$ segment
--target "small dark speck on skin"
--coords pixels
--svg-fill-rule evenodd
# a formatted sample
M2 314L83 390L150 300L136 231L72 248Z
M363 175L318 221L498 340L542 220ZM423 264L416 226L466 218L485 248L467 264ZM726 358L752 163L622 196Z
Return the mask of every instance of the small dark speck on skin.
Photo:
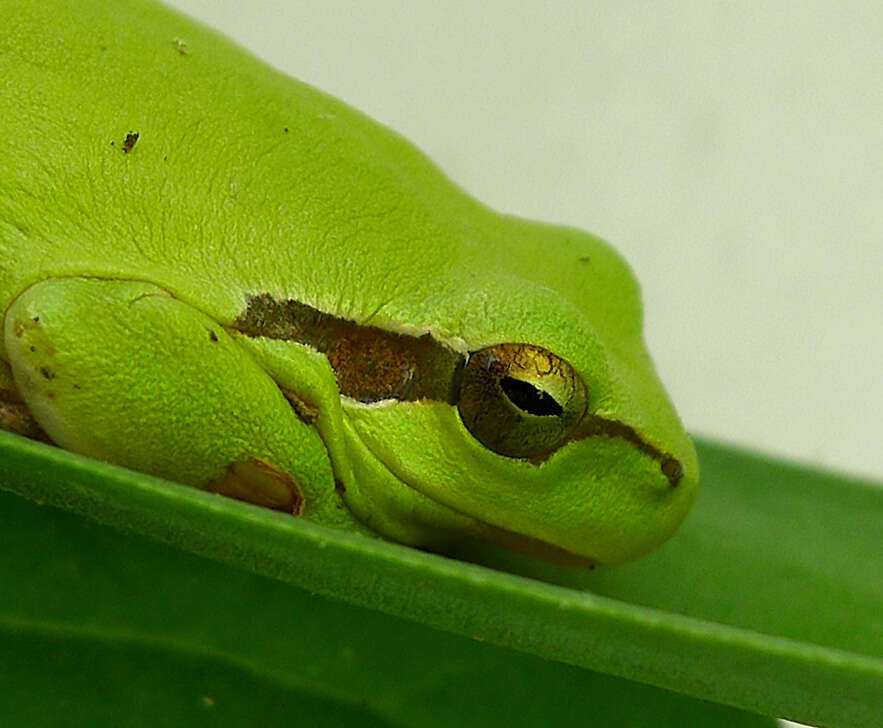
M208 330L209 334L209 339L213 342L218 342L219 340L216 334L213 330L210 329Z
M581 263L587 263L591 262L591 258L588 256L582 256L577 260Z
M39 323L39 316L34 316L32 320L33 320L34 323Z
M289 128L288 127L284 127L284 130L283 128L284 133L288 133L289 132Z
M74 382L73 387L74 389L79 390L81 389L80 385L75 383Z
M36 347L34 346L30 346L29 348L31 352L36 352Z
M140 136L140 132L129 132L126 136L123 144L122 151L125 153L130 153L134 147Z
M42 376L48 380L54 379L56 375L51 370L44 366L40 368L40 373L41 371Z

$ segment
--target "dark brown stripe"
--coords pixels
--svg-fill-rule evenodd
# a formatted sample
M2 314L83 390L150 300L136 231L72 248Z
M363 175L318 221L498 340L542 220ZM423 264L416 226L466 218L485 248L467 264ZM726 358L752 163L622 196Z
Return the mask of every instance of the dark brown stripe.
M329 315L295 300L278 301L265 293L250 296L244 313L233 322L233 328L248 336L295 341L310 346L326 355L335 373L341 394L367 404L389 399L408 401L427 399L457 405L466 357L435 340L427 333L417 338ZM644 441L633 428L625 424L587 413L563 442L541 458L531 458L530 463L539 464L568 441L598 436L617 437L632 443L636 448L658 461L662 471L674 487L683 475L680 461Z
M632 427L615 420L609 420L596 415L587 413L580 422L568 436L568 441L600 436L616 437L625 440L634 445L637 449L658 461L663 474L667 477L673 486L677 485L683 475L683 469L681 463L675 458L670 455L659 450L645 441L641 437Z
M335 373L341 394L367 404L387 399L410 401L427 399L456 404L465 357L433 339L429 334L417 337L392 332L329 315L295 300L277 301L267 293L249 296L246 311L233 322L233 328L248 336L288 340L308 345L326 355Z

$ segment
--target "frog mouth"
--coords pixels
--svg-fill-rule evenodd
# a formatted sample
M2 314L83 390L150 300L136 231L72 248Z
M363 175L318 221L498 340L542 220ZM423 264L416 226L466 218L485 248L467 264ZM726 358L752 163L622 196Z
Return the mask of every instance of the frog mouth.
M379 458L377 458L390 473L394 477L403 485L434 504L472 522L474 528L468 533L468 537L493 545L501 547L515 553L541 560L562 567L594 569L604 564L596 558L580 555L544 540L513 531L484 521L473 515L456 509L447 504L439 502L414 487Z
M551 543L492 525L469 516L479 524L480 528L476 536L482 540L505 548L516 553L540 559L558 566L592 569L603 565L599 560L589 557L581 556Z

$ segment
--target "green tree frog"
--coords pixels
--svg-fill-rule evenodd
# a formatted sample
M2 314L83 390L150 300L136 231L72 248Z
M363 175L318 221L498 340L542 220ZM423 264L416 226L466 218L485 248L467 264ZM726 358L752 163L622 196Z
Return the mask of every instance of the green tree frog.
M582 231L497 214L462 192L410 143L352 108L268 67L210 30L148 0L5 1L0 37L0 420L4 429L45 439L74 452L336 526L422 547L442 548L458 539L480 539L566 563L617 564L647 553L672 535L690 509L698 484L697 456L644 348L638 284L624 261L606 242Z

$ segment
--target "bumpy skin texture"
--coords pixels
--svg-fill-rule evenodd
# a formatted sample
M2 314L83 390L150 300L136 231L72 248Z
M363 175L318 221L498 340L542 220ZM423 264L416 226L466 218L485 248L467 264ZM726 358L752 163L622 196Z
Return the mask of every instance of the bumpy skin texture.
M607 565L631 559L657 546L676 530L694 499L699 474L695 451L660 383L642 341L639 290L631 272L611 246L584 232L498 215L466 195L405 140L340 102L269 68L214 33L163 7L149 2L6 2L0 39L0 305L6 321L0 351L26 401L45 400L33 410L40 424L61 446L113 460L135 441L146 456L122 463L203 486L199 480L258 450L309 483L306 516L426 546L460 533L499 539L501 528ZM387 401L366 405L341 397L326 358L300 344L242 336L235 329L252 297L267 294L277 301L295 300L342 319L418 336L425 333L463 355L504 341L540 345L570 363L587 386L589 413L628 425L645 443L680 460L684 473L675 488L660 471L659 463L625 438L603 434L572 441L540 463L493 454L468 433L452 404L440 401ZM117 300L89 325L70 318L41 334L51 354L69 362L53 370L57 384L90 373L97 394L87 409L47 400L41 360L20 327L61 295L60 312L86 304L94 294L60 284L68 279L99 279L128 286L140 281L224 334L223 347L242 347L242 360L222 378L211 354L192 353L193 367L171 388L162 376L187 351L188 329L168 326L166 309L134 324ZM180 431L145 423L151 410L172 421L182 412L220 422L209 444L194 424ZM253 400L255 386L274 402L262 408L267 424L243 434L234 401ZM183 438L206 456L202 466L177 467L159 456ZM271 382L317 416L294 424L267 387ZM290 429L289 451L282 440L268 447L261 432L274 431L280 417ZM138 360L137 375L117 381L124 351ZM209 401L220 389L233 395L223 417ZM112 406L121 386L127 388L126 410ZM215 343L194 323L202 348ZM235 448L216 439L245 442Z

